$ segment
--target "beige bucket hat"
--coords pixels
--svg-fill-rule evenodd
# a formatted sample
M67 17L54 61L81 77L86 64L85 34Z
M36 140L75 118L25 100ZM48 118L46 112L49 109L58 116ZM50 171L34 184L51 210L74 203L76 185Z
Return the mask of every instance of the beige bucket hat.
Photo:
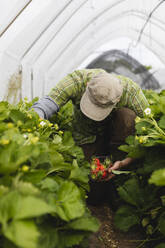
M101 72L90 80L87 86L86 90L81 99L80 104L80 108L83 113L88 117L96 121L100 121L104 119L108 116L115 106L120 100L121 94L122 96L123 89L119 79L118 79L116 75L105 72Z

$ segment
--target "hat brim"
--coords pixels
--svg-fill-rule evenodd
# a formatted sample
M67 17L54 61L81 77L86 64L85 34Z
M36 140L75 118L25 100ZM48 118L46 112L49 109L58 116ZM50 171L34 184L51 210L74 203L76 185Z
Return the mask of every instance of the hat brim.
M93 103L90 99L88 95L88 92L85 92L82 97L80 103L80 108L83 113L84 114L91 119L97 121L101 121L105 119L111 112L115 106L116 105L111 105L105 108L99 106Z

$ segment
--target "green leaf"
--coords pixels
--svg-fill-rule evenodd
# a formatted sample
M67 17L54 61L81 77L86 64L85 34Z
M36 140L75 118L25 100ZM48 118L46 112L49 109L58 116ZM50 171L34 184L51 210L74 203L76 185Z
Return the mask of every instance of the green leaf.
M11 241L18 246L22 248L35 248L39 247L37 246L39 235L39 233L36 226L34 222L30 220L14 220L16 221L12 221L4 230L3 228L3 232L6 238L7 238Z
M149 174L153 172L154 170L155 172L155 168L158 169L164 168L165 164L165 159L160 159L155 153L155 158L151 159L153 160L148 160L144 162L144 166L143 167L138 169L137 172L141 174ZM147 156L149 155L147 154L146 154Z
M72 232L67 231L69 232L62 232L59 237L60 237L58 247L56 248L64 248L73 247L74 245L78 245L83 239L84 238L84 234L74 232L74 234L72 230Z
M161 96L159 99L159 104L160 110L164 115L165 113L165 96Z
M163 196L161 196L161 201L163 206L165 206L165 195Z
M159 169L161 170L157 170L153 172L149 180L149 183L152 184L152 183L156 185L157 186L165 186L165 169Z
M39 244L39 248L58 248L59 246L59 237L57 229L56 229L49 224L51 223L46 223L44 222L42 226L41 228L40 226L41 236L40 234Z
M48 190L50 192L56 192L59 188L59 187L58 183L54 180L50 178L45 178L47 179L42 180L40 184L41 189L44 190Z
M27 173L23 175L22 179L25 181L35 184L40 183L41 180L46 177L46 171L42 169L35 169L37 170L33 170L29 172L27 172Z
M78 168L73 168L71 171L69 178L70 179L84 183L88 183L89 179L88 177L89 173L89 170L85 168L81 167L82 168L76 167Z
M126 141L126 143L130 145L134 144L134 140L135 140L134 136L131 135L127 137L125 141Z
M129 203L135 206L141 211L143 211L148 209L151 207L152 207L156 200L155 195L156 193L150 185L146 185L146 186L140 184L138 180L134 177L125 182L123 185L118 188L118 191L121 198L128 203ZM152 191L152 194L149 193Z
M51 118L52 121L59 124L60 128L63 130L72 130L72 126L73 112L73 105L71 100L69 101L65 104L65 105L60 108L60 111Z
M57 145L61 143L62 141L62 140L61 136L57 135L55 135L53 139L52 143Z
M159 219L158 228L160 232L164 235L165 235L165 212L163 212L160 217Z
M73 139L72 134L71 132L66 131L65 133L64 131L63 141L62 141L64 146L67 147L71 147L75 145L75 143Z
M128 203L133 204L131 205L138 206L139 204L139 196L141 199L141 192L140 190L138 181L134 178L130 178L132 179L127 180L124 184L117 189L120 196L120 197Z
M15 186L16 189L22 194L26 196L27 195L39 195L41 193L38 188L33 185L32 183L28 182L18 181Z
M16 171L22 163L25 163L31 156L33 152L33 146L24 146L21 144L17 144L16 142L12 142L0 152L0 173L4 174L8 174ZM15 137L17 138L19 142L19 136Z
M9 220L10 220L14 217L16 212L17 212L17 204L19 200L19 194L16 192L9 192L9 193L1 197L0 206L0 224L1 222L4 227L8 221ZM13 203L14 201L14 205Z
M140 122L135 125L136 129L136 133L142 135L146 134L148 129L151 128L152 128L152 124L145 121L142 121ZM146 128L146 131L143 131L143 128Z
M9 104L6 102L2 102L4 101L0 102L0 121L4 120L4 119L8 118L9 112L10 114L9 108Z
M125 174L130 174L132 172L128 171L124 171L120 170L122 171L118 170L112 170L112 173L116 175Z
M16 163L17 152L18 146L16 144L12 143L10 144L6 147L3 149L0 148L1 152L0 150L0 173L3 174L8 174L16 171L19 166L20 165Z
M21 197L19 200L21 201L17 203L17 207L15 215L12 217L15 219L19 219L30 218L39 216L50 213L54 212L54 208L52 207L43 200L42 199L31 196L27 196L25 197Z
M145 150L147 150L143 147L139 145L122 145L117 148L122 151L129 153L126 155L129 157L136 158L140 158L144 156L145 154Z
M165 235L165 212L164 212L160 215L159 219L158 226L159 231L163 234Z
M129 157L136 158L140 158L144 157L146 150L145 148L139 145L138 146L130 147L130 150L128 154L126 155Z
M15 109L12 109L10 113L10 118L16 123L19 121L25 122L26 118L27 119L26 115L19 110Z
M130 150L130 146L128 145L120 145L119 148L119 150L123 151L128 153Z
M39 198L32 196L24 196L15 191L12 191L5 195L6 196L1 197L0 206L0 222L5 226L8 221L8 220L15 219L22 219L36 217L45 214L49 213L54 212L54 208L49 205L43 200Z
M63 154L61 154L55 150L52 149L52 151L50 153L51 165L52 163L53 167L58 168L60 168L60 164L63 164L64 163L64 159L62 155Z
M3 131L7 130L8 127L7 126L5 122L1 122L3 123L0 123L0 133L5 132Z
M163 129L165 129L165 115L163 115L160 119L158 123L159 127Z
M143 218L141 222L142 226L145 227L149 224L149 218L145 217L147 218Z
M3 185L0 185L0 197L5 194L8 193L9 189L9 188Z
M116 227L125 232L126 232L130 229L129 228L135 225L140 223L140 221L139 217L138 217L136 212L135 209L129 206L124 206L120 207L117 211L115 215L114 222Z
M160 96L165 96L165 90L164 89L160 91L162 92L159 93Z
M67 221L80 217L84 214L85 209L84 207L84 203L82 202L80 190L78 188L74 183L70 182L64 182L61 186L57 194L57 200L56 204L57 209L57 213L63 220Z
M87 216L89 217L82 217L71 222L67 225L67 227L75 230L80 230L94 232L98 231L99 227L99 223L97 219L91 216Z
M62 163L58 165L57 165L52 169L48 170L47 175L47 176L52 174L53 173L58 173L63 171L64 172L70 171L71 169L72 168L70 163L64 163L66 162Z
M152 225L150 223L148 226L147 224L146 231L146 232L148 235L152 235L154 230Z
M8 239L4 237L2 241L2 244L1 244L3 248L18 248L18 246L17 246L12 242Z
M155 247L153 248L165 248L165 243L161 243Z
M75 144L72 148L72 149L69 150L69 154L74 157L75 157L79 165L80 167L82 162L84 163L84 159L85 159L83 150L82 149L82 148L76 145Z

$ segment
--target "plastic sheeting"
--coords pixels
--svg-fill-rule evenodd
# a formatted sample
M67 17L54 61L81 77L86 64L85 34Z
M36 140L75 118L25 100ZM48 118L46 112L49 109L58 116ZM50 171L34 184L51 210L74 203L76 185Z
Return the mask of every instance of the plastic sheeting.
M106 0L102 1L94 0L23 0L2 0L0 3L0 62L0 86L1 84L0 98L12 101L26 96L30 99L36 96L40 97L44 95L64 76L74 70L82 67L84 61L87 61L90 56L95 55L104 44L112 44L116 39L123 47L122 40L124 36L131 42L127 42L125 49L129 53L133 47L134 51L141 44L152 53L150 65L157 65L156 70L161 70L162 76L164 72L165 56L165 23L164 19L165 7L164 1L156 0Z
M134 81L139 84L142 89L148 89L159 90L161 87L158 81L152 73L150 72L151 66L145 66L140 63L134 58L127 53L120 50L111 50L107 52L105 52L98 57L90 63L87 67L88 68L102 68L108 72L109 73L113 73L121 75L123 75L130 78Z

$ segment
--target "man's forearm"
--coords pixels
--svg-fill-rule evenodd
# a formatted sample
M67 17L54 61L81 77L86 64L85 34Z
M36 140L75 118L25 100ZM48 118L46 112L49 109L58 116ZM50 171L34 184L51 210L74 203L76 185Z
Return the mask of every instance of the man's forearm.
M121 168L127 166L135 160L135 159L128 157L126 158L121 161L122 163L121 164Z

